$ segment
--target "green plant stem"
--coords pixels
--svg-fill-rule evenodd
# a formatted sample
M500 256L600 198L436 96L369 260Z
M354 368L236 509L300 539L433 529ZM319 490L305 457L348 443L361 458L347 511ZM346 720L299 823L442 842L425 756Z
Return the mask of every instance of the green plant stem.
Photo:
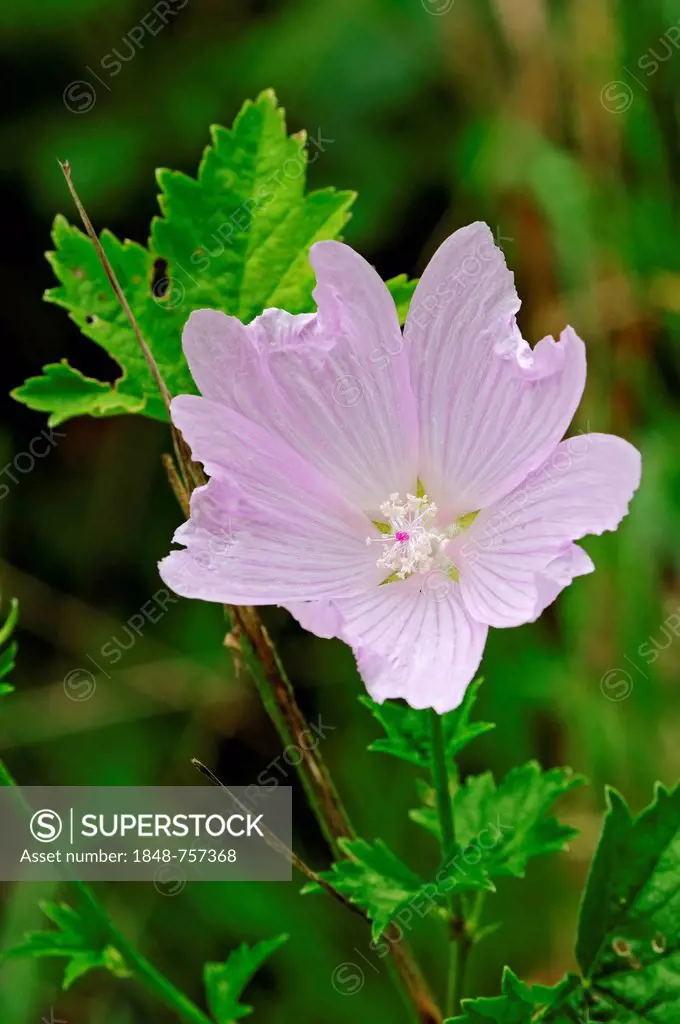
M455 1016L461 1013L461 1003L464 993L463 989L468 960L472 946L467 934L463 933L451 940L450 946L449 971L447 994L447 1012ZM464 929L464 920L460 918L461 923Z
M449 777L444 739L440 715L435 711L431 709L431 730L433 755L432 772L442 839L442 848L444 853L450 852L454 844L455 836L452 805L449 786Z
M455 841L455 831L453 810L449 785L449 773L443 731L439 714L432 709L431 713L432 763L432 774L441 833L441 844L442 852L445 857L452 852ZM447 984L446 1015L451 1016L459 1014L470 943L466 931L466 926L460 895L452 894L449 898L449 962Z
M88 885L75 879L68 882L78 893L82 901L86 903L91 913L98 921L109 944L121 954L126 966L135 978L170 1009L186 1024L214 1024L209 1017L174 985L142 955L138 952L113 923L108 913ZM0 761L0 786L16 787L16 783L1 758Z

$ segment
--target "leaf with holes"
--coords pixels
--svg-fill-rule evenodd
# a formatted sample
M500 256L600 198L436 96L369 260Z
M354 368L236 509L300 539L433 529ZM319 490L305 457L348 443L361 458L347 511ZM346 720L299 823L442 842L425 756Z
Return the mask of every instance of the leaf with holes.
M53 238L56 249L47 256L61 285L46 292L45 299L65 308L84 334L107 351L122 372L113 386L87 378L66 364L49 364L43 378L33 378L12 395L32 407L51 412L58 422L79 414L108 415L125 411L139 411L156 418L165 418L165 411L161 398L133 331L112 289L90 239L59 215L54 223ZM181 332L188 313L172 292L157 297L152 290L157 256L137 243L119 241L110 231L102 231L100 241L171 394L195 390L181 347Z
M210 307L237 315L247 322L270 305L296 312L312 311L314 279L307 252L315 241L337 238L348 220L354 193L327 189L305 194L308 145L304 132L288 137L283 114L270 90L253 102L246 102L231 129L215 127L195 179L178 172L159 170L161 216L153 221L149 248L102 231L101 243L171 394L195 392L181 346L182 328L193 308ZM84 413L98 416L137 411L164 420L165 408L130 325L113 292L89 237L57 216L53 233L55 249L48 257L60 284L45 295L46 299L65 308L84 334L108 352L117 366L112 368L113 385L89 379L67 364L50 364L42 377L35 377L14 391L14 397L33 408L50 413L54 424ZM401 277L390 284L402 309L408 300L412 284Z
M652 804L634 818L621 795L613 789L607 792L608 807L602 835L591 869L580 912L576 952L578 963L602 1013L597 1019L615 1021L619 1024L677 1024L680 1001L680 783L671 791L659 784Z

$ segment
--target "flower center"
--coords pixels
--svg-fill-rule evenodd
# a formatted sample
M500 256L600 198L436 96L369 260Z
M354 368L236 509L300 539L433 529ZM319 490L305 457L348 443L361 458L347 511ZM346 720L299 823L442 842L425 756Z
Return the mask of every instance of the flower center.
M382 535L378 538L367 538L367 544L377 543L383 545L383 551L377 562L378 566L385 569L389 575L385 582L394 579L404 579L414 573L424 573L441 568L448 573L454 568L443 552L444 543L453 535L451 530L441 531L434 525L439 510L436 504L428 499L427 495L417 496L408 493L403 501L397 492L379 507L387 522L375 522Z

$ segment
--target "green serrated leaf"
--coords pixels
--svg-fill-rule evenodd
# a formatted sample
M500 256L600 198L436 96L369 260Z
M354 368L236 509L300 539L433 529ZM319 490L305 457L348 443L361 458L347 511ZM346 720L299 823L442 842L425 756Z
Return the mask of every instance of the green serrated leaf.
M251 1014L253 1007L240 1002L241 995L257 971L267 959L287 941L288 936L284 934L272 939L262 940L251 947L244 943L229 955L225 963L206 963L204 971L204 978L208 1005L212 1016L217 1024L229 1024Z
M274 305L295 313L313 310L314 277L307 253L315 241L338 238L349 217L355 194L328 189L305 194L307 156L304 132L288 137L283 113L270 89L242 108L231 130L215 126L195 179L177 172L159 170L161 216L153 221L149 249L131 241L121 242L108 230L101 233L101 244L112 265L144 337L172 394L196 392L181 347L182 329L192 309L209 307L237 315L245 322ZM45 298L64 307L86 336L106 350L118 366L120 375L113 385L87 378L66 363L48 365L43 376L32 378L13 392L15 398L36 409L50 413L52 425L83 413L98 416L135 412L165 420L165 408L133 332L113 292L89 237L57 216L53 233L55 251L47 255L60 285L48 291ZM404 305L410 285L400 278L393 285L398 301Z
M386 285L390 292L395 302L400 324L405 322L412 296L418 283L418 279L413 279L409 280L405 274L401 274L387 281Z
M671 791L659 784L651 805L634 819L621 795L610 789L607 795L608 806L601 839L591 869L580 912L576 952L578 962L599 1004L607 1008L613 1016L605 1018L626 1024L676 1024L680 1002L680 803L679 784Z
M530 988L516 976L507 966L503 975L501 996L462 1000L463 1015L446 1020L443 1024L488 1024L492 1021L501 1024L585 1024L588 1019L582 1012L583 996L579 977L569 974L556 986L535 985Z
M94 969L101 969L106 970L118 977L129 977L133 974L125 968L122 958L118 951L112 947L107 947L98 951L87 951L79 953L73 953L65 968L62 987L65 991L72 986L77 980Z
M30 378L11 392L11 396L36 411L49 412L48 426L55 427L73 417L86 414L93 416L107 416L141 411L145 403L143 398L125 394L110 384L86 377L64 361L43 366L43 375Z
M197 300L194 305L207 305L237 315L246 323L268 307L282 307L294 313L311 311L314 276L308 257L309 247L318 240L337 238L348 220L355 194L328 189L305 195L306 133L288 137L283 113L272 90L265 90L255 102L246 101L232 128L212 127L212 144L204 153L196 180L177 172L162 170L157 175L162 190L159 200L163 215L152 223L152 249L167 259L171 276L178 275Z
M130 973L120 953L109 944L100 920L93 915L85 903L81 913L64 903L43 902L40 907L57 929L28 933L23 942L2 953L2 959L31 958L65 958L67 962L61 986L66 989L76 980L91 970L97 968L104 969L118 977L129 977Z
M365 695L359 699L369 709L385 730L387 736L371 743L368 749L392 755L421 767L430 767L432 754L431 737L431 723L429 711L419 711L392 701L377 704ZM482 680L480 679L470 684L460 707L441 716L447 757L452 760L459 751L474 739L494 728L493 723L483 722L470 723L470 717Z
M471 858L485 868L492 877L507 875L523 877L528 861L533 857L563 850L568 842L576 833L575 829L561 824L547 813L557 799L584 781L582 777L574 775L570 769L555 769L545 772L533 761L514 769L497 786L491 773L468 777L464 784L456 789L453 799L456 838L459 844L469 851L462 856L465 863ZM410 817L437 838L441 838L438 816L431 804L411 812Z
M113 388L121 403L131 399L136 401L134 408L156 418L165 419L165 410L158 390L130 325L114 293L90 239L59 215L55 220L52 238L57 249L47 256L61 285L46 292L45 299L65 308L84 334L105 349L123 371ZM135 242L120 242L109 230L101 232L100 241L171 394L195 390L181 347L181 330L188 314L181 303L187 296L169 283L162 295L153 291L157 256ZM68 387L77 391L79 413L102 415L103 393L82 380L68 380ZM46 394L55 385L49 379L40 386ZM109 398L109 411L120 412L120 405ZM85 400L89 391L91 407L87 406ZM33 395L38 387L34 380L31 391Z
M488 873L485 865L481 860L471 861L464 848L460 843L456 842L453 847L444 856L436 875L437 895L443 896L463 892L495 891L495 886Z
M321 876L353 903L365 910L372 921L374 939L381 935L394 917L405 904L417 898L424 891L425 883L409 868L379 839L370 844L362 839L346 840L339 842L349 859L335 863L330 871L321 873ZM324 891L315 883L311 883L302 888L304 893Z
M378 839L371 843L361 839L351 840L343 839L339 842L348 859L334 863L330 871L321 873L321 877L355 904L363 909L371 919L373 939L377 939L404 908L408 908L422 916L454 892L472 891L482 889L494 889L483 869L473 868L466 872L454 869L461 851L458 845L442 863L433 881L425 881L418 876L393 853L382 840ZM320 892L325 891L316 883L309 883L303 888L302 893Z
M548 814L556 800L585 781L582 776L574 775L570 768L557 768L544 772L537 762L531 761L510 771L497 787L491 773L469 777L455 794L453 804L457 839L463 845L474 844L483 851L483 861L492 876L507 875L523 877L528 861L533 857L563 850L576 833L574 828L560 824L554 816ZM487 845L485 850L480 837L484 831Z

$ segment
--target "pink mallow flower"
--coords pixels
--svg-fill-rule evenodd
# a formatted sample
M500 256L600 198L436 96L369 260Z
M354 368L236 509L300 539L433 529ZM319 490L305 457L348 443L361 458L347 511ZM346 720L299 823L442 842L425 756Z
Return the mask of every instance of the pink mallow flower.
M480 662L489 626L512 627L534 620L575 577L593 571L593 562L574 540L617 527L640 480L640 453L619 437L591 432L562 440L581 398L587 373L584 344L570 327L531 348L522 338L515 320L520 304L512 277L487 225L476 223L455 232L436 251L416 289L402 336L393 299L375 270L347 245L331 241L314 244L309 255L316 274L317 313L296 315L270 308L246 326L236 318L206 308L192 313L183 335L184 350L201 396L181 395L172 402L172 418L211 479L192 495L190 520L176 531L175 541L185 546L160 562L162 580L179 595L222 603L284 606L309 630L322 637L339 637L352 646L366 686L373 699L403 698L413 707L446 711L458 705Z

